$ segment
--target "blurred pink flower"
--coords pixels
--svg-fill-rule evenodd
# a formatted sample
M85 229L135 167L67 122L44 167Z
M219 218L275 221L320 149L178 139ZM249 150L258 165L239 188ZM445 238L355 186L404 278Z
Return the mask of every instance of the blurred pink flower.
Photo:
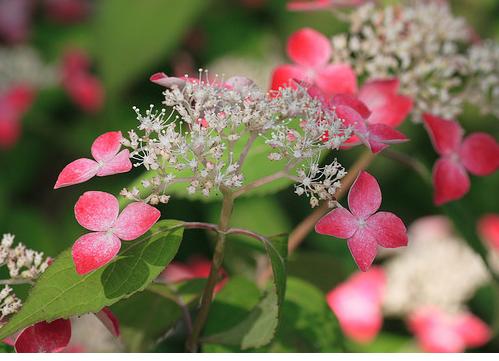
M463 128L455 121L441 118L428 114L423 114L424 123L435 149L440 156L433 168L433 181L435 190L434 197L434 204L439 205L462 198L469 190L470 182L467 171L480 176L484 176L494 173L499 166L499 145L493 137L488 134L480 132L472 133L463 140Z
M34 0L0 0L0 39L10 44L16 44L25 41L29 34L31 26L31 19L34 8L35 2Z
M72 257L78 274L86 274L108 263L119 251L121 247L121 240L128 241L136 239L148 231L157 221L160 217L160 212L156 208L141 202L134 202L125 207L119 215L119 201L112 195L106 192L90 191L84 193L76 202L74 210L76 219L81 226L91 231L77 239L72 248Z
M91 9L91 5L89 0L44 0L43 4L45 12L49 18L56 22L64 24L68 24L78 22L84 20L88 15Z
M381 268L375 267L366 272L358 272L354 274L348 279L327 294L327 301L329 306L338 318L341 327L346 336L358 342L365 343L372 341L381 329L383 318L381 309L383 294L386 284L386 278L384 272Z
M87 55L81 50L73 50L75 49L66 52L63 60L62 73L62 83L68 94L74 103L86 112L93 113L98 111L102 108L104 101L104 90L101 82L97 77L90 73L90 62Z
M91 152L94 160L86 158L81 158L74 161L65 166L59 175L54 188L55 189L72 185L84 182L95 176L106 176L131 171L132 165L129 156L129 150L127 149L120 151L121 145L122 135L120 131L111 131L103 134L96 138L91 147Z
M23 85L12 86L12 87L2 94L0 94L0 148L8 149L17 142L21 132L21 118L31 105L33 101L35 93L31 87Z
M160 279L168 283L176 283L198 278L208 278L211 270L211 263L209 260L199 256L190 256L186 263L176 261L171 263L160 276ZM215 292L217 292L224 286L228 279L226 272L222 269L219 273L220 280L215 287Z
M462 352L467 348L479 347L487 343L491 336L491 332L488 325L472 314L464 311L456 314L450 314L434 307L424 307L413 312L410 316L408 321L409 327L418 340L423 351L428 352Z
M381 204L382 197L380 188L375 178L367 172L361 171L349 191L348 200L350 211L344 208L336 208L324 216L315 226L316 232L348 240L347 243L354 260L362 271L367 271L371 265L377 253L378 246L393 248L406 246L408 241L406 227L399 217L389 212L377 212Z
M483 240L485 240L492 249L499 251L499 214L487 214L480 218L478 225L478 232Z
M287 9L291 11L309 11L331 9L335 8L354 7L359 6L366 3L371 0L288 0Z
M327 97L341 93L355 93L357 89L356 77L352 68L347 64L327 64L331 57L332 47L329 39L322 34L310 28L304 28L295 32L289 37L287 45L287 54L295 64L287 64L279 66L274 70L272 77L271 90L277 90L281 87L292 86L296 86L295 81L305 81L315 86Z

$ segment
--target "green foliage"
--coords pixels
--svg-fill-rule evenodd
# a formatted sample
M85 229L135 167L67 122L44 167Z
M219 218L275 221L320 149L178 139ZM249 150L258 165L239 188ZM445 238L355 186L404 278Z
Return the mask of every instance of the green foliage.
M205 0L165 0L132 1L110 0L107 1L99 2L98 15L96 27L96 55L102 68L102 72L106 86L111 94L120 93L135 77L146 77L152 74L144 74L144 69L162 60L166 63L167 56L179 42L191 23L205 8L209 1Z
M49 321L60 318L66 318L91 312L97 312L105 306L109 306L142 290L157 277L162 270L169 264L177 252L183 235L183 228L178 228L179 221L165 220L159 222L147 233L138 240L125 243L123 248L118 257L108 265L86 275L81 276L76 273L72 259L70 250L64 251L38 280L22 308L5 326L0 329L0 340L27 326L42 321Z

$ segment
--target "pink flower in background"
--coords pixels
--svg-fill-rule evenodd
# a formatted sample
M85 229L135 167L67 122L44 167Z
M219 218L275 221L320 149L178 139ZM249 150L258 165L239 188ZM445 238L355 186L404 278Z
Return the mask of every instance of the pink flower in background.
M348 196L350 211L344 208L336 208L327 214L316 224L315 229L317 233L333 236L347 240L348 247L356 263L362 271L367 271L371 265L377 253L378 246L393 248L406 246L408 241L406 228L400 218L389 212L377 212L381 204L382 197L379 186L375 178L363 170L359 175L350 189Z
M160 276L160 279L168 283L176 283L198 278L208 278L211 268L211 263L209 260L199 256L193 256L188 259L186 263L178 262L178 261L170 263ZM218 273L221 280L215 287L215 292L217 292L224 286L228 279L224 270L223 269Z
M358 139L363 143L375 154L380 152L392 144L396 144L408 141L408 138L402 133L383 123L371 123L368 121L373 114L369 108L356 96L347 94L339 94L332 97L328 105L345 124L351 127L355 138L351 139L347 142L347 146L355 145L359 143ZM374 114L374 119L377 119L378 115Z
M67 352L85 352L81 349L67 348L71 338L72 332L71 321L67 319L58 319L51 322L40 322L28 327L19 333L14 342L10 343L15 349L17 353L44 353ZM119 337L120 333L120 326L118 320L108 307L105 307L94 315L100 320L113 336Z
M327 302L329 306L335 314L345 335L350 338L358 342L365 343L372 341L376 336L380 330L383 322L382 310L381 309L382 305L383 293L386 286L386 279L383 269L375 267L366 272L357 272L344 282L339 285L327 294Z
M287 4L287 9L291 11L309 11L331 9L335 8L354 7L359 6L369 1L370 0L289 0Z
M310 28L304 28L295 32L289 37L287 45L287 54L295 64L287 64L279 66L273 71L271 89L276 91L281 87L292 86L296 86L294 80L305 81L314 85L327 97L341 93L355 93L357 90L356 77L352 68L347 64L328 64L332 51L332 47L329 39L322 34Z
M434 201L436 205L441 205L450 201L460 199L469 191L470 183L467 171L475 175L484 176L494 173L499 166L499 145L493 137L485 133L480 132L472 133L463 140L463 128L455 121L441 118L428 114L423 114L424 123L435 149L440 156L433 168L433 181L435 190Z
M90 11L91 6L89 0L44 0L43 4L47 15L49 18L56 22L64 24L68 24L78 22L84 20L88 15Z
M96 138L92 145L91 150L92 155L95 160L84 158L78 159L70 163L63 169L59 175L54 188L55 189L84 182L95 176L106 176L131 171L132 165L129 156L129 150L125 149L120 152L122 135L120 131L111 131L103 134Z
M478 232L483 240L485 240L492 249L499 251L499 214L488 214L480 218L478 225Z
M479 347L487 343L491 336L491 332L488 326L481 320L472 314L467 312L462 312L454 314L450 314L434 307L424 307L414 312L410 315L408 323L411 330L417 338L422 350L426 352L463 352L467 348Z
M90 72L90 62L87 55L80 50L70 50L64 55L62 70L62 84L70 97L76 105L86 112L93 113L98 111L102 108L104 101L104 90L100 80Z
M74 210L76 219L80 225L93 232L84 235L77 239L71 250L77 273L86 274L108 263L119 251L121 247L121 240L128 241L136 239L148 231L157 221L160 217L160 212L156 208L141 202L130 203L119 215L119 204L117 198L107 192L90 191L84 193L76 202Z
M2 94L0 94L0 148L8 149L17 142L21 132L21 118L31 105L34 98L34 91L31 87L23 85L12 86L12 87Z

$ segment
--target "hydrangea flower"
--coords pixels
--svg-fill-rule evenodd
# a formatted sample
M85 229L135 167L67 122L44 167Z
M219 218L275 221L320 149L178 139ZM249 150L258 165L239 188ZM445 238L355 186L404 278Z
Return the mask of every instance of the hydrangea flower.
M383 123L372 123L368 122L372 113L370 109L359 99L353 95L343 94L339 94L332 97L328 105L333 109L338 117L348 126L352 129L354 134L357 138L350 138L344 146L350 146L358 144L359 140L363 143L375 154L380 152L392 144L396 144L408 141L408 138L402 133Z
M282 87L291 86L295 86L293 80L306 81L314 85L323 92L326 97L340 93L355 93L357 90L356 77L351 67L347 64L342 63L332 64L327 64L331 57L332 49L330 41L322 34L310 28L303 28L294 33L289 37L287 45L287 52L289 56L294 62L294 64L286 64L278 67L273 71L271 89L276 90Z
M478 232L483 240L485 240L492 249L499 251L499 214L487 214L480 218L478 225Z
M491 338L491 332L488 326L481 320L472 314L464 311L452 314L446 313L435 307L427 306L416 311L409 317L409 327L416 336L423 351L428 352L463 352L466 348L473 347L478 347L484 345Z
M122 136L120 131L111 131L103 134L96 138L91 147L91 152L94 159L82 158L76 160L70 163L61 171L55 184L54 189L72 185L84 182L95 176L106 176L130 171L132 167L129 157L130 155L127 149L120 151Z
M63 60L62 75L62 84L73 102L85 112L94 113L98 111L102 108L104 100L104 90L100 80L90 73L90 62L86 54L79 50L70 50L65 55Z
M353 184L348 195L348 203L351 211L344 208L336 208L327 214L316 224L315 229L318 233L346 239L350 251L356 263L362 271L367 271L371 265L376 255L378 246L389 248L407 246L408 239L405 225L395 214L388 212L377 212L381 204L382 197L379 186L375 178L363 170Z
M383 294L386 284L386 278L382 268L373 268L366 272L358 272L332 290L327 295L327 303L337 317L341 327L346 336L358 342L365 343L372 341L376 336L380 330L383 322L382 307Z
M57 319L49 323L43 321L26 328L16 337L14 342L9 342L12 340L7 340L15 349L17 353L53 353L65 351L71 339L72 333L71 320L67 319ZM114 337L120 337L120 328L119 321L109 308L105 307L95 315L104 325Z
M496 171L499 166L499 145L493 137L485 133L477 132L467 136L463 141L463 129L456 121L444 119L430 114L423 114L424 123L435 149L440 156L433 168L433 181L435 190L433 202L437 205L441 205L450 201L460 199L469 191L470 181L467 172L481 176L489 175Z
M160 216L159 210L142 202L136 202L129 204L119 215L119 204L117 198L108 193L97 191L84 192L75 205L75 217L79 224L92 232L84 235L77 239L71 250L77 273L84 275L108 263L119 251L121 247L121 240L128 241L136 239L145 233L156 223Z
M34 92L32 88L24 85L16 85L18 86L13 86L2 94L0 94L0 148L8 148L15 144L21 132L21 118L31 105L34 98Z

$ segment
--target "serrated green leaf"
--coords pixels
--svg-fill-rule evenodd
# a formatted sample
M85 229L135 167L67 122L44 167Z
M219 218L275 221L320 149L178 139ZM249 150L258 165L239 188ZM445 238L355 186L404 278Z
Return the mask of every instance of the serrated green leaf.
M25 327L41 321L49 321L60 318L66 318L91 312L97 312L105 306L109 306L142 290L157 277L162 270L169 264L177 252L183 235L183 228L179 228L180 221L168 220L163 220L154 225L150 231L136 241L124 243L124 247L117 258L108 265L82 277L76 273L71 256L71 250L67 250L61 253L36 283L21 310L11 318L9 322L0 329L0 340Z
M205 335L202 340L203 342L234 346L238 346L243 350L261 347L271 342L278 326L281 309L285 294L286 282L287 237L276 237L268 242L263 242L272 265L273 275L274 287L266 293L259 303L236 325L220 333ZM219 321L212 318L212 322L217 322Z

